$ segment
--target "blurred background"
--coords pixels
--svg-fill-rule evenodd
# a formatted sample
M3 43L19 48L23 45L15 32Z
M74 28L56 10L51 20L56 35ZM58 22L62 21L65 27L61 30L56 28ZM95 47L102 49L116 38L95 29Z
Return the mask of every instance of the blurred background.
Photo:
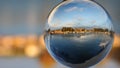
M51 57L47 51L45 45L43 37L44 28L46 21L47 17L49 13L53 8L54 7L61 2L63 1L61 0L0 0L0 68L68 68L56 62L55 62ZM95 66L91 67L92 68L120 68L120 28L120 7L119 9L120 4L120 0L94 0L96 1L102 5L109 13L111 16L113 20L113 24L115 28L114 28L116 33L115 34L115 38L112 51L111 52L108 57L105 58L102 62Z

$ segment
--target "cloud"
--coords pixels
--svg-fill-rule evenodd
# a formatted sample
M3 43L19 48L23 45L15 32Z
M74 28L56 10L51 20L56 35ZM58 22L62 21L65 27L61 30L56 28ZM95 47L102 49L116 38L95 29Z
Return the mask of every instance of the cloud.
M81 21L85 19L79 16L76 18L78 21Z
M66 24L68 27L72 27L76 24L72 22L73 23L68 23Z
M60 24L61 22L62 21L57 18L54 18L54 20L50 20L52 21L48 23L50 27L58 27Z
M91 21L92 24L95 24L96 22L96 20Z
M71 7L65 10L65 12L69 12L76 11L83 11L84 9L83 8L79 8L75 6L76 7Z

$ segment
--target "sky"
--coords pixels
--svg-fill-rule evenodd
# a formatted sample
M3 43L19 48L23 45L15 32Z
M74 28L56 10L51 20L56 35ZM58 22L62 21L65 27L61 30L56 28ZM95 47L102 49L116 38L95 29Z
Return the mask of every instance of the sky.
M112 29L111 21L109 17L105 11L100 6L93 2L87 1L80 1L74 2L74 1L70 3L69 2L67 3L63 3L54 9L52 13L50 15L48 19L48 24L51 30L53 28L68 27L79 27L88 28L86 27L95 28L101 28L105 29L106 28L110 30Z

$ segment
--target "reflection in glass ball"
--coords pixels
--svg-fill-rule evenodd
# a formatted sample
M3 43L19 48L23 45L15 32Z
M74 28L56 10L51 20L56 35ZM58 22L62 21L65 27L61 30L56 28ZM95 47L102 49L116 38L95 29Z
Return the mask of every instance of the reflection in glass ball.
M112 23L110 18L106 11L100 6L96 3L92 1L86 0L67 0L69 1L65 1L57 6L51 13L48 18L48 22L46 28L45 40L47 48L49 52L52 56L55 59L59 62L67 66L74 68L84 68L89 67L96 64L102 60L109 52L111 50L113 39L113 33L114 35Z

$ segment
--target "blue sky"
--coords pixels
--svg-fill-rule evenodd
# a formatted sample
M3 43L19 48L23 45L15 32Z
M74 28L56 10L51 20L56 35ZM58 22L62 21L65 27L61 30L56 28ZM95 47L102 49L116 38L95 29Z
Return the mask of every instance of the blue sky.
M91 2L77 1L79 2L75 2L67 3L68 4L64 3L61 5L58 6L60 7L56 7L49 17L48 22L48 24L50 27L51 28L68 27L89 27L93 28L91 27L106 28L111 29L112 25L111 27L111 22L108 16L104 10L99 6L96 4L92 2Z

